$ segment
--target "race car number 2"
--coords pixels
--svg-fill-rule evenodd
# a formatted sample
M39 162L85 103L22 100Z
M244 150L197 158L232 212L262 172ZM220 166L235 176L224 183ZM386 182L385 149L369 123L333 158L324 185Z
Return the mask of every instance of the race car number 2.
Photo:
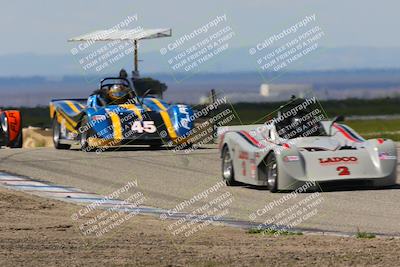
M348 167L344 166L338 166L336 170L338 171L338 175L341 176L345 176L350 175L350 171L349 171Z
M131 129L133 132L140 133L144 133L142 132L148 133L152 133L156 132L156 126L154 125L154 121L134 121L131 127Z

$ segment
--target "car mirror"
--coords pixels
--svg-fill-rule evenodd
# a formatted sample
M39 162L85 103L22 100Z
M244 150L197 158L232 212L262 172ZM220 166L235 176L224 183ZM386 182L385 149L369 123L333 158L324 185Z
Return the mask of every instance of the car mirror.
M333 119L333 123L338 122L342 122L346 119L345 118L343 115L339 115L337 116Z
M331 124L330 123L329 132L330 137L332 134L331 132L333 124L337 122L342 122L346 119L345 118L343 115L339 115L335 117L334 117Z
M147 90L146 90L142 96L143 98L149 94L149 93L153 90L149 89Z

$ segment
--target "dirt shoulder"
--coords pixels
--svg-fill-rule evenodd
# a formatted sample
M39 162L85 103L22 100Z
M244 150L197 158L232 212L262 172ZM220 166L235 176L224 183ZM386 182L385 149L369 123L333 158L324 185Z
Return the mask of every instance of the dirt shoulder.
M323 266L393 266L393 263L400 261L400 239L363 239L322 236L265 236L258 234L249 234L242 230L219 226L209 226L187 238L183 236L173 236L167 229L171 221L164 222L150 216L136 216L101 237L92 236L88 237L83 236L70 216L79 209L74 205L42 198L0 188L0 266L87 266L118 266L122 265L133 266L251 266L308 266L312 265Z
M23 128L23 147L26 148L46 147L50 147L53 146L52 135L52 131L33 127Z

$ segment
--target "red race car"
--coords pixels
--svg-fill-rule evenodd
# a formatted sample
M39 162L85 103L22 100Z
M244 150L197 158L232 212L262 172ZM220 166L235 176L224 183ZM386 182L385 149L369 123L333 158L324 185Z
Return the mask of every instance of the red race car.
M19 111L15 110L0 110L0 120L1 124L0 131L0 146L6 146L12 148L22 148L22 130L21 115Z

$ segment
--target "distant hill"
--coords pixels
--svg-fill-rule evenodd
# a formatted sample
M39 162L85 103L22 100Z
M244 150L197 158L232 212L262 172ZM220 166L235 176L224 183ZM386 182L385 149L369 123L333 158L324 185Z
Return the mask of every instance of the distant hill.
M257 72L240 72L220 73L216 72L200 73L189 77L185 74L177 74L173 76L169 73L152 73L142 72L143 76L149 76L157 79L167 84L168 88L165 94L166 101L191 103L195 104L199 102L200 98L207 95L211 89L215 89L219 92L232 97L230 101L241 102L258 102L271 101L271 99L260 97L259 92L261 83L310 85L316 95L321 99L366 98L377 98L400 95L400 69L365 69L360 70L314 71L294 71L282 73L266 73L262 76ZM0 106L28 106L47 105L52 98L67 98L86 97L97 88L100 76L71 76L57 78L40 76L28 77L0 77Z
M341 48L320 48L291 65L288 70L328 70L345 69L349 70L360 69L400 68L400 48L346 47ZM82 68L72 54L56 55L15 54L13 55L0 55L0 76L32 76L36 75L49 76L80 75L85 74ZM212 61L207 63L198 70L201 72L216 72L220 73L229 72L249 72L260 71L254 59L248 53L248 47L241 48L230 48ZM144 61L140 63L140 70L153 73L157 72L166 73L172 72L167 62L168 58L163 56L157 51L155 52L139 53L139 58ZM113 67L112 71L116 71L122 67L130 69L132 62L132 56L128 55L119 61Z

